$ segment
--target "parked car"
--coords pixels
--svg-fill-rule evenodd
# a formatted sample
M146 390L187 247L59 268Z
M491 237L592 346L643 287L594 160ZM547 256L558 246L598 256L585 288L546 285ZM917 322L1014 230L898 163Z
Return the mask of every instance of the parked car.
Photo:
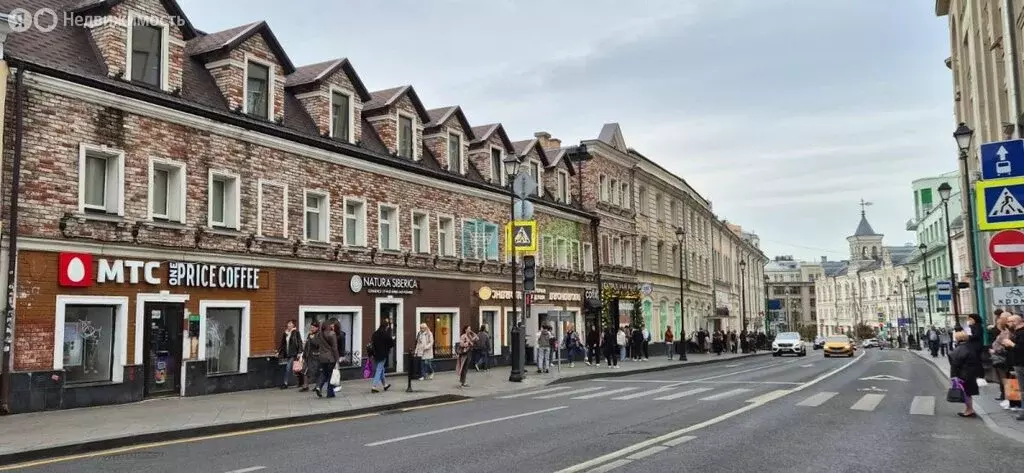
M784 354L793 354L799 356L806 356L806 346L802 340L799 332L784 332L778 334L772 344L772 348L773 356L780 356Z
M827 339L823 336L819 336L814 339L813 345L813 349L815 350L822 349L824 346Z
M869 348L878 348L879 346L879 341L874 338L870 338L868 339L863 340L861 346L866 349Z

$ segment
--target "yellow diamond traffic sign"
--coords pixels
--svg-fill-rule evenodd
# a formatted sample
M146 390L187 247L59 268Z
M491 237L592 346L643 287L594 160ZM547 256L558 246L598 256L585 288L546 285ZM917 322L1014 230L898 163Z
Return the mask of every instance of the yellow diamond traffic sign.
M506 249L513 249L518 253L529 253L537 251L537 222L534 220L516 221L512 222L506 226Z

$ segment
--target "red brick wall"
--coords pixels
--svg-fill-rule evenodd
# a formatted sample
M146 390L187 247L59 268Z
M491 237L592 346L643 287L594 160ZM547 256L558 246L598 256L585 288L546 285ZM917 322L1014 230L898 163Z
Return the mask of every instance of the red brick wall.
M179 26L181 19L170 15L159 0L129 0L115 6L109 13L109 17L121 20L130 27L127 22L130 10L144 17L154 17L169 25L168 30L170 37L168 45L168 90L172 91L182 87L182 75L185 58L183 35ZM90 30L97 49L111 74L124 73L126 78L130 78L130 71L126 71L127 45L128 29L124 26L107 21Z

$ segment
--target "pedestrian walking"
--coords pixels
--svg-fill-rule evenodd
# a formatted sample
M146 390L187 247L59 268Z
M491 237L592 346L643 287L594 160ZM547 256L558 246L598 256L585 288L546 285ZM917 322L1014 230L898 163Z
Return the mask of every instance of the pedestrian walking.
M651 340L651 335L650 331L646 325L644 325L642 330L642 334L643 338L641 352L642 350L643 360L645 361L649 360L649 344Z
M564 337L563 343L565 347L568 360L571 368L575 366L574 362L576 355L583 351L579 337L574 327L570 325Z
M385 373L391 351L394 347L394 341L390 319L385 318L377 329L371 336L371 342L370 351L373 357L374 371L374 375L371 381L371 392L378 393L382 388L385 392L390 389L391 385L386 382Z
M620 361L625 361L626 357L626 346L627 340L626 333L624 328L620 328L615 335L615 341L617 345L619 354Z
M947 350L951 342L952 338L950 333L947 329L943 329L939 331L939 354L944 357L947 356L947 352L952 350Z
M587 350L587 359L586 363L588 366L593 365L600 365L601 361L601 354L600 350L601 338L601 333L598 331L597 326L592 324L589 331L588 330L586 338Z
M301 370L295 371L295 362L303 363L301 358L303 347L303 343L301 335L296 328L296 322L290 319L286 324L286 326L279 342L278 353L279 360L283 363L283 377L281 389L288 389L293 372L297 379L300 386L305 384L302 378Z
M613 327L609 326L604 333L603 342L603 351L609 368L618 368L618 362L622 355L621 349L621 345L625 340L624 334L621 330L617 330Z
M467 383L467 376L470 359L470 354L477 341L477 337L469 325L465 325L462 330L457 348L458 358L456 367L459 374L460 384L461 388L470 387Z
M1024 387L1024 318L1018 315L1014 315L1008 319L1007 325L1013 334L1006 339L1002 343L1007 350L1008 364L1012 365L1017 384L1017 391L1021 392ZM1024 421L1024 410L1016 419L1020 421Z
M433 350L434 339L433 334L425 323L421 323L417 334L416 343L414 350L414 354L421 358L420 380L429 379L433 379L435 372L433 365L434 349Z
M666 345L667 356L668 360L673 360L673 351L674 335L672 331L672 327L668 326L664 334L664 338Z
M488 362L491 349L491 340L486 324L482 324L477 334L477 340L474 347L474 367L478 372L482 369L487 369ZM480 368L482 364L484 368Z
M548 325L542 325L538 335L537 343L538 347L538 356L537 373L548 373L551 359L551 344L553 335Z
M313 349L313 353L316 353L319 366L320 376L314 391L318 397L323 397L326 390L326 398L335 398L335 386L331 384L332 374L340 358L337 348L337 338L333 331L333 326L325 323L323 329L316 332L316 336L312 339Z
M972 397L979 395L979 389L977 379L984 375L981 359L968 342L969 335L962 331L954 333L954 339L956 346L953 351L948 357L950 365L950 376L955 384L957 379L962 386L964 397L965 410L957 414L961 417L976 417Z

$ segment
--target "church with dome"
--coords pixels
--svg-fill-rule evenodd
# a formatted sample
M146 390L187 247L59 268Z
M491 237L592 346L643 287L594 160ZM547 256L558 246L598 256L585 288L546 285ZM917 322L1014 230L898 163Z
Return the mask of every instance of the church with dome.
M854 233L848 237L850 255L848 261L822 261L823 276L817 279L814 287L817 306L817 327L819 335L853 334L855 326L861 323L885 330L894 330L900 317L907 317L909 300L913 296L907 282L911 267L910 263L916 249L912 244L901 246L884 246L884 235L876 233L868 221L863 206L860 221Z

